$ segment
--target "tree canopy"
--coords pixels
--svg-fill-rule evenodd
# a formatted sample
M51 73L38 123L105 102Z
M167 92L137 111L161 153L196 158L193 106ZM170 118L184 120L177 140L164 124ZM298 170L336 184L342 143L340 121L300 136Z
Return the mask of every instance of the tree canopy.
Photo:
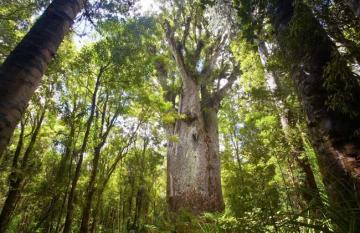
M115 0L99 1L77 0L18 0L14 1L2 0L0 7L0 233L115 233L154 232L313 233L358 233L360 228L360 6L359 1L277 0ZM144 12L141 7L151 1L154 11Z

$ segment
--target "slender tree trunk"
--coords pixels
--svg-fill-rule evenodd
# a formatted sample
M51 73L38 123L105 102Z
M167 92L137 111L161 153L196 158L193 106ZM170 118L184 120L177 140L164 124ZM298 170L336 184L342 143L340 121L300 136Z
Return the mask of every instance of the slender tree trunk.
M135 202L135 208L134 217L131 229L137 232L141 229L139 229L140 225L140 220L142 211L144 204L145 193L146 191L145 187L140 187L138 191L137 192Z
M209 105L202 104L199 96L200 88L190 77L185 77L183 84L183 92L181 96L181 101L178 113L186 115L185 119L178 120L175 125L174 135L178 136L178 141L172 142L168 159L168 198L171 210L176 211L180 209L187 209L195 213L221 211L224 209L224 205L221 187L218 127L217 111Z
M139 123L136 128L134 132L129 136L129 139L126 145L122 148L120 150L119 154L117 155L115 160L108 170L104 179L104 180L100 186L97 191L98 192L96 200L98 200L96 205L92 213L93 219L93 223L92 221L90 232L93 233L96 229L98 213L99 212L102 196L109 181L118 164L126 154L128 149L132 143L136 140L137 131L142 123ZM116 118L115 114L114 117L112 121ZM86 206L89 206L89 203L87 203ZM90 205L90 207L92 203L91 201ZM89 216L88 218L88 223L89 221ZM84 207L87 208L89 207ZM90 210L89 213L90 215Z
M34 146L42 125L45 116L46 110L45 106L36 125L28 146L24 153L21 163L20 168L18 165L18 160L21 152L21 148L23 143L23 125L21 131L21 133L18 145L15 154L11 173L9 177L9 190L4 204L0 216L0 233L5 233L14 211L18 200L20 198L21 190L22 185L25 178L25 174L28 166L28 161L32 152Z
M65 171L69 171L69 166L71 162L71 156L73 153L73 148L75 133L75 125L71 121L70 126L70 131L65 144L66 145L65 152L60 161L59 165L56 169L56 174L55 178L50 185L49 189L54 190L53 193L54 193L49 204L46 207L38 221L36 225L31 230L31 232L36 232L40 227L44 226L44 232L50 232L53 227L53 221L59 216L57 215L62 215L64 203L65 201L63 200L59 210L57 207L58 202L61 201L61 197L64 193L65 200L68 192L69 181ZM76 109L72 113L72 120L75 117ZM76 106L76 104L73 105Z
M125 215L124 218L127 219L126 224L125 222L127 231L131 231L131 219L132 213L133 199L135 191L135 178L134 174L130 171L128 178L129 180L129 185L131 190L130 194L127 199L127 205L128 203L127 210L128 218L125 218Z
M134 217L131 229L137 232L141 231L140 227L141 225L142 216L143 210L147 202L146 197L147 190L145 185L141 185L141 186L137 188L137 192L135 200L135 208ZM143 142L143 146L142 150L141 155L142 156L138 155L141 162L140 161L141 166L140 167L141 171L145 171L145 161L146 157L147 147L149 143L149 139L148 138L144 138ZM144 184L145 180L144 179L144 174L142 173L139 178L140 182L140 184Z
M38 222L34 227L27 231L28 232L35 232L42 226L40 225L44 225L44 232L49 232L51 228L51 221L54 215L53 210L56 209L56 205L58 201L60 198L60 194L55 194L57 195L53 196L49 204L46 208L41 215L41 217ZM49 219L49 221L47 221L45 220Z
M12 171L10 176L9 177L10 184L9 186L10 188L8 193L0 215L0 232L5 232L8 223L11 217L10 213L13 208L11 204L16 202L16 195L14 187L18 186L16 183L16 172L15 172L18 168L18 162L21 152L23 146L24 136L25 125L21 122L21 126L19 138L12 164Z
M87 233L89 230L89 226L90 214L94 195L96 190L95 189L95 184L97 173L100 156L100 152L101 148L97 147L95 149L93 162L93 166L91 175L90 180L88 185L88 189L86 197L85 204L82 215L82 220L80 228L80 233Z
M10 182L10 187L5 201L2 210L0 217L0 233L5 233L13 213L17 201L19 197L21 182L20 178Z
M98 170L99 163L102 149L105 144L109 134L114 125L114 123L119 113L119 109L117 109L106 128L104 133L105 119L107 111L107 105L108 97L104 104L101 116L101 122L100 131L99 135L100 141L94 148L94 154L92 163L92 169L90 179L88 185L85 205L83 210L82 219L80 230L81 233L88 233L89 229L90 214L92 206L93 198L96 191L96 182Z
M40 84L41 78L46 70L48 65L54 56L65 35L68 33L75 17L81 11L83 4L83 0L54 0L35 24L29 32L7 58L0 68L0 155L4 152L16 126L20 120L35 90Z
M103 189L101 189L98 194L96 201L97 199L96 205L92 213L92 216L93 220L91 224L91 226L90 233L94 233L96 231L98 214L102 200ZM120 212L120 208L119 206L119 210Z
M359 138L356 133L360 127L360 123L359 114L352 116L343 112L338 108L329 108L327 100L334 94L325 87L326 83L325 70L332 59L338 53L336 48L320 25L313 16L310 9L300 3L295 7L295 1L290 1L280 0L275 7L275 11L271 13L273 17L272 20L280 48L288 54L292 54L296 53L296 57L292 57L294 62L292 69L292 77L297 88L298 94L306 114L308 124L312 143L318 155L319 166L323 176L324 183L330 198L331 204L339 210L347 206L350 207L346 218L342 219L349 228L342 231L349 231L351 225L355 226L357 230L360 226L360 216L355 212L358 208L360 184L360 169L359 165L360 157L360 151ZM293 33L291 38L289 38L290 21L300 15L301 19L307 22L306 27L302 27L300 32ZM346 93L341 94L351 96L353 102L354 111L356 111L358 104L357 100L360 95L360 89L358 84L355 82L350 85L351 89ZM294 39L302 46L294 50L294 44L289 43L289 39ZM296 37L299 35L310 35L313 37L311 41L302 37ZM342 85L341 77L333 84ZM348 105L348 102L343 102L342 105ZM304 52L304 47L309 49ZM349 82L352 77L348 77Z
M85 152L87 145L91 127L93 120L96 106L97 94L98 91L100 86L100 79L104 71L104 68L102 67L97 78L94 90L92 96L91 108L89 117L86 124L86 129L82 145L80 151L78 155L79 159L77 163L74 176L71 185L71 187L68 199L67 207L67 211L63 233L70 233L72 224L73 217L74 203L75 194L78 181L80 177L81 169L83 160L83 156Z
M307 156L301 156L305 151L304 146L301 139L299 135L291 135L288 116L289 111L280 97L278 97L277 93L279 90L279 79L275 73L270 71L265 68L265 75L268 87L273 96L280 120L281 126L285 137L291 149L290 153L293 158L305 176L305 182L304 184L306 189L303 193L303 197L307 203L311 203L314 199L320 207L322 204L318 188L316 183L315 176L311 167L309 160ZM269 54L268 49L265 43L258 41L258 49L261 59L263 66L266 67L267 61ZM290 139L293 137L298 137L294 140ZM298 145L294 144L295 141Z

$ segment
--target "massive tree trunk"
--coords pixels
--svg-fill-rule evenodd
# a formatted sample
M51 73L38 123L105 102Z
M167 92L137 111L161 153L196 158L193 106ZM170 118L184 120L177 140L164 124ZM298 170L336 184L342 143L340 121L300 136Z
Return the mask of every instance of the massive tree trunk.
M29 101L35 90L39 85L42 77L48 66L55 54L64 37L69 31L75 17L81 11L83 4L83 0L54 0L35 24L29 32L7 58L0 68L0 155L5 150L15 128L24 112L27 107Z
M202 34L201 26L197 25L198 21L186 16L185 29L173 27L165 20L164 27L168 47L175 61L178 72L182 82L182 87L180 93L175 93L166 83L167 76L165 66L160 63L156 65L159 75L159 81L165 91L165 99L175 105L176 96L180 95L180 99L177 110L180 116L174 124L167 124L166 129L170 137L168 145L167 162L167 196L171 211L178 211L182 209L186 209L196 214L200 214L204 212L220 212L224 210L224 204L221 185L218 121L218 112L221 100L225 97L240 73L236 64L230 62L231 58L225 62L220 54L232 55L224 49L228 41L228 34L225 30L223 34L219 35L206 51L202 51L205 45L201 38ZM195 30L193 39L189 35L189 30L193 22L195 28L199 27L199 30ZM196 66L200 63L204 64L200 72ZM223 79L228 82L220 88L220 83ZM195 47L193 51L188 50L189 44ZM179 34L174 32L179 29Z
M360 169L359 165L360 151L360 143L359 136L360 121L358 108L360 92L360 88L358 82L352 82L352 76L344 77L339 77L335 80L330 80L326 75L326 69L333 59L339 56L335 46L307 7L301 4L295 5L295 1L280 0L275 7L275 11L271 13L276 35L280 48L288 54L294 63L292 67L292 76L307 118L312 143L318 155L319 166L323 176L324 183L329 194L331 204L339 210L345 207L349 207L346 218L342 219L349 228L353 225L360 228L360 217L356 212L360 187ZM351 106L352 115L345 112L337 106L329 106L328 101L335 95L334 90L329 89L329 82L337 87L335 91L341 91L346 100L339 104L344 108ZM302 21L306 20L307 24L291 28L291 22L298 22L296 17L301 17ZM337 89L346 86L351 87L346 91Z
M188 209L195 213L201 213L207 211L223 211L224 205L221 187L219 147L217 110L211 106L206 104L202 105L199 94L201 89L192 78L183 73L183 88L179 110L179 114L184 114L184 119L180 119L176 122L173 134L178 137L178 141L172 143L168 157L168 196L171 209L175 211L183 208Z

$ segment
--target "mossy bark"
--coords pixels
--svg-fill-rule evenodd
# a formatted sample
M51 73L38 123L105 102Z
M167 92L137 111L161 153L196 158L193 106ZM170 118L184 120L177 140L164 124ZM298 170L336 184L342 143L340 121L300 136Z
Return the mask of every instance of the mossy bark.
M334 69L329 73L328 68L340 55L335 46L307 6L300 3L295 5L295 1L279 0L271 13L276 36L280 49L287 55L287 60L292 61L291 68L291 75L294 82L307 119L312 144L317 153L320 168L325 186L330 198L330 203L336 211L346 210L346 218L340 219L341 223L346 229L341 231L348 232L352 226L360 227L360 217L357 211L359 207L360 181L360 140L359 136L360 124L359 104L360 88L346 65L342 67L343 73L336 73ZM345 98L338 104L331 104L328 100L334 100L334 96ZM329 76L337 74L335 78Z

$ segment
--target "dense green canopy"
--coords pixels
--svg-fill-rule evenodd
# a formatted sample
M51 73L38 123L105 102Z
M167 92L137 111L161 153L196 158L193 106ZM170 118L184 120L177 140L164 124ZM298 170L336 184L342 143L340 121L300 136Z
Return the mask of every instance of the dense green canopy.
M358 233L360 227L360 1L278 0L156 0L157 10L146 12L139 10L146 1L119 1L56 0L52 1L2 0L0 4L0 92L0 138L12 136L3 154L0 147L0 233L71 233L181 232L286 233ZM64 26L63 38L55 38L58 31L52 31L52 25ZM43 33L36 23L38 19L48 24ZM17 124L14 130L8 130L13 122ZM24 96L31 96L29 104ZM30 36L35 27L37 34ZM15 114L21 116L18 123Z

